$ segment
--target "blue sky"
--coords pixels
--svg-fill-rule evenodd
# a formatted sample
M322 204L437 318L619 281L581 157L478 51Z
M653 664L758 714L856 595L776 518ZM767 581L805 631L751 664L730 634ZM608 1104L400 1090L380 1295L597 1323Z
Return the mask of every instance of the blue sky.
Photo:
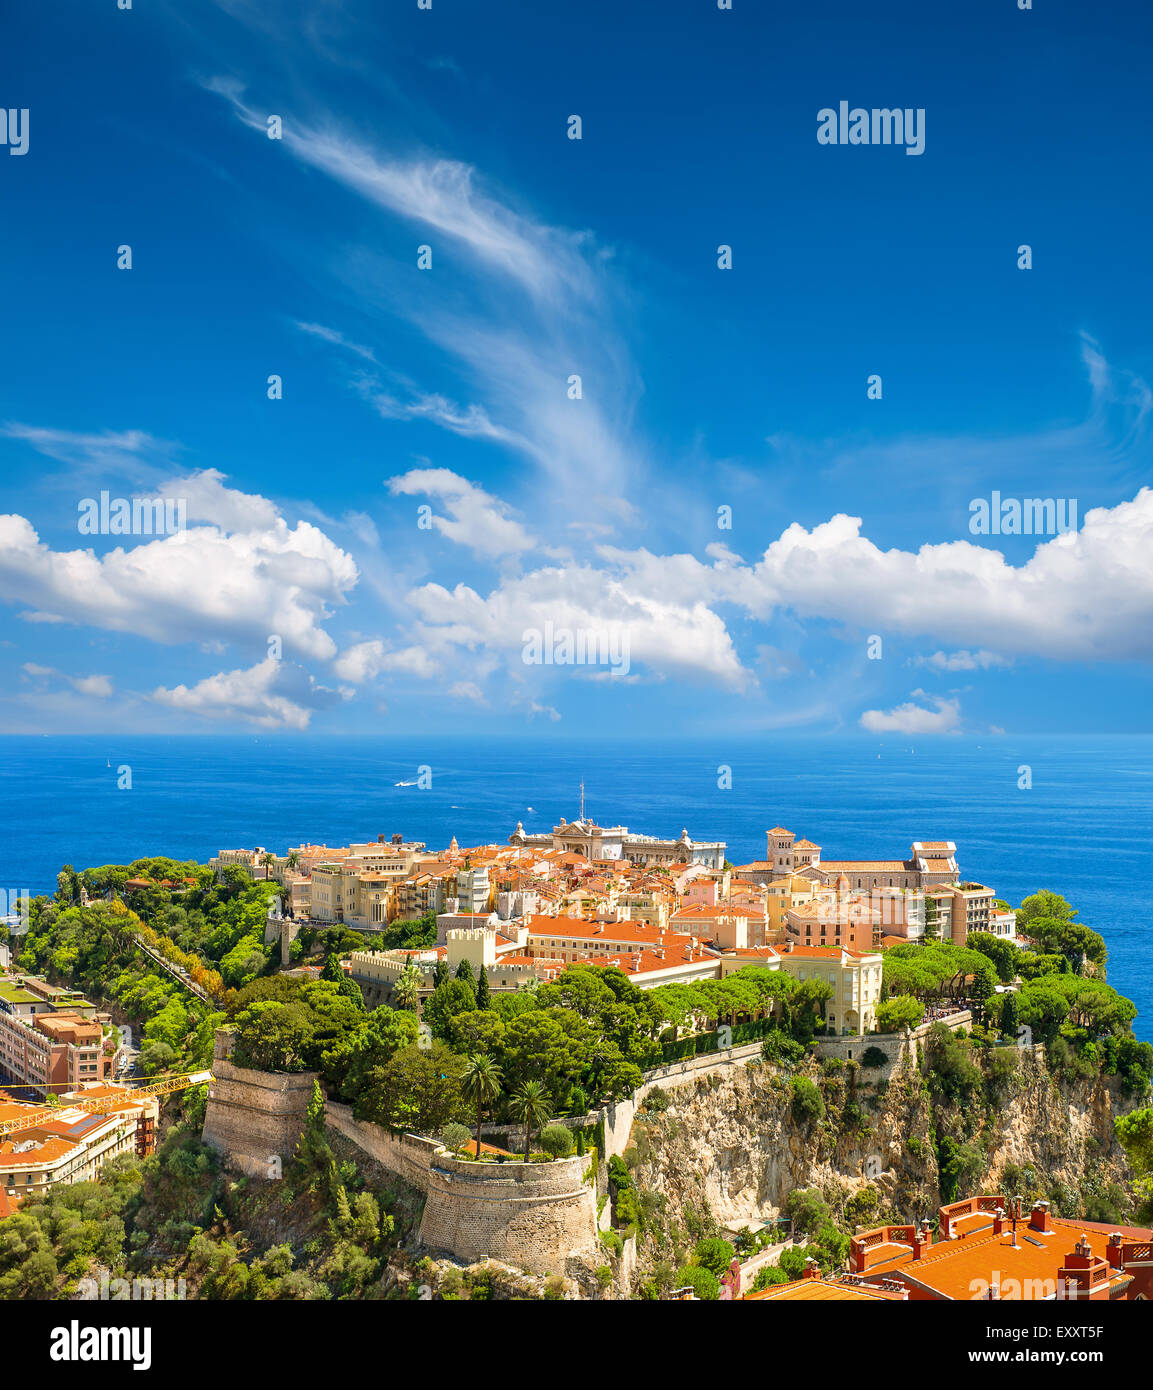
M367 0L150 0L16 4L7 17L1 105L29 111L27 154L0 154L5 315L0 344L0 633L8 658L0 731L568 732L857 731L863 736L1148 730L1153 623L1153 496L1149 484L1152 275L1150 264L1153 15L1134 0L1099 10L1046 0L1024 13L1010 0L961 7L672 3L378 5ZM77 506L100 493L184 498L188 528L170 537L80 534ZM849 106L924 110L925 149L818 144L818 110ZM1077 499L1077 531L1057 537L972 535L969 504L992 496ZM527 665L525 633L627 634L628 665Z

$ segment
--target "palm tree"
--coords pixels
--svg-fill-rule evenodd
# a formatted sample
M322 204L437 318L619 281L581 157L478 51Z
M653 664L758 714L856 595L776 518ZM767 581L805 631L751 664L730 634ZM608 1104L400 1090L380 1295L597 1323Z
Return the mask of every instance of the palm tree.
M287 860L287 867L291 869L295 869L299 863L299 855L295 850L289 853Z
M468 1058L461 1079L462 1090L466 1098L476 1100L476 1158L480 1158L482 1112L485 1105L490 1105L500 1093L502 1080L501 1070L493 1058L487 1053L477 1053Z
M393 992L395 1002L400 1008L415 1010L418 1005L424 977L410 960L397 979Z
M510 1100L509 1109L513 1116L526 1126L525 1148L525 1161L530 1159L531 1138L534 1131L542 1128L552 1119L548 1093L544 1085L537 1080L527 1080L519 1087Z

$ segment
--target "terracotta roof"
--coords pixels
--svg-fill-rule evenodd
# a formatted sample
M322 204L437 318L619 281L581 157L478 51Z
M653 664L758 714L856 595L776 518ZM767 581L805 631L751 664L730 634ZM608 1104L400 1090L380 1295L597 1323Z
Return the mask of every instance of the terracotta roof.
M884 1290L858 1284L819 1279L803 1279L789 1283L775 1285L763 1290L744 1295L740 1301L904 1301L905 1295L900 1292Z

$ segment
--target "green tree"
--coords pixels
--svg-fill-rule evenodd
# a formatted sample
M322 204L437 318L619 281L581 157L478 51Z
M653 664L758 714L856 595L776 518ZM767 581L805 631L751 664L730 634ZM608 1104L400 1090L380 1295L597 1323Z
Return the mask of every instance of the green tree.
M544 1127L552 1117L549 1094L541 1082L534 1080L526 1080L514 1091L509 1103L509 1111L516 1120L525 1125L525 1160L530 1159L532 1132Z
M462 1089L464 1061L437 1040L429 1047L410 1046L399 1050L385 1065L370 1070L360 1097L354 1106L354 1116L398 1130L412 1130L418 1133L440 1133L448 1122L465 1119L468 1112Z
M476 984L476 1006L478 1010L487 1011L491 1009L491 993L487 970L482 967L479 972Z
M716 1301L719 1296L719 1283L711 1271L699 1265L687 1265L681 1267L674 1276L673 1283L675 1288L691 1287L700 1301Z
M423 975L410 960L398 977L393 988L393 998L399 1008L415 1011L419 1005L420 993L423 983Z
M736 1253L733 1245L729 1241L719 1238L709 1237L698 1241L694 1249L694 1259L697 1264L707 1269L719 1280L728 1273Z
M880 1003L876 1010L877 1031L883 1033L899 1032L905 1027L916 1028L924 1018L925 1006L909 995L897 995Z
M1008 992L1003 995L1002 1000L1000 1020L1000 1030L1003 1038L1017 1042L1020 1026L1020 1013L1016 992Z
M479 1160L480 1154L482 1117L484 1108L491 1105L501 1093L502 1083L501 1069L489 1054L478 1053L469 1057L465 1064L461 1079L462 1090L465 1097L474 1102L476 1107L476 1155Z

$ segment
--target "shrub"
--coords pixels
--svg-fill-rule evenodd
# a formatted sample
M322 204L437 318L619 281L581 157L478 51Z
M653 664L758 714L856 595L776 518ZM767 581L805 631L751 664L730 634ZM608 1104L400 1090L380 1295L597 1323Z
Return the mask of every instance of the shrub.
M715 1276L707 1269L698 1265L687 1265L681 1267L674 1276L674 1284L675 1288L691 1287L700 1301L717 1301L719 1294L719 1283Z
M598 1285L601 1289L606 1289L612 1284L612 1272L609 1266L601 1266L596 1269L595 1274Z
M872 1045L865 1050L861 1060L862 1067L873 1069L885 1066L888 1061L887 1054L879 1047Z
M696 1262L714 1274L718 1279L727 1273L735 1256L735 1249L729 1241L718 1238L705 1238L698 1242L694 1250L694 1257Z
M669 1096L659 1086L655 1086L644 1101L644 1109L656 1113L662 1113L668 1110L670 1103Z
M805 1189L795 1189L790 1193L785 1210L792 1219L795 1234L804 1234L815 1235L820 1228L831 1221L831 1212L828 1204L824 1199L819 1188L814 1187Z
M808 1124L818 1122L824 1118L825 1110L824 1102L819 1090L812 1081L804 1077L796 1077L792 1083L792 1116L800 1124Z
M473 1138L470 1130L462 1124L453 1122L444 1127L441 1134L442 1141L449 1150L458 1151Z
M623 1251L623 1239L617 1231L601 1231L600 1239L603 1246L615 1257L619 1257Z
M571 1131L565 1125L551 1124L543 1129L539 1137L539 1142L542 1149L554 1159L566 1158L572 1154L574 1147Z

